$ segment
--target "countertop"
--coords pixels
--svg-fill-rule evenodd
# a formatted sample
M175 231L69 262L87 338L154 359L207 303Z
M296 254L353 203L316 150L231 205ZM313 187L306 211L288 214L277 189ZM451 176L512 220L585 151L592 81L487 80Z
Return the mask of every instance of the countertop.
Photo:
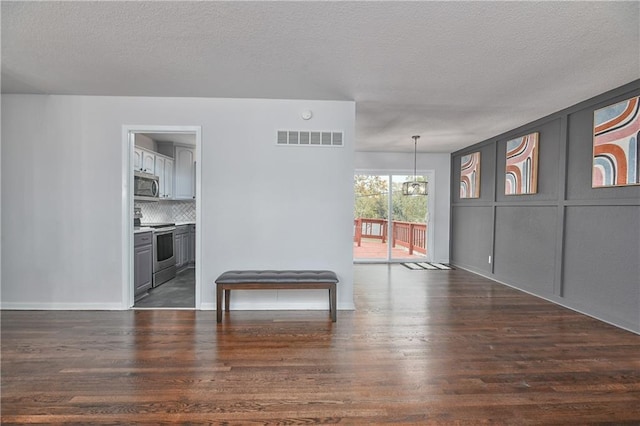
M152 232L153 230L153 228L147 227L134 227L134 234L136 234L146 232Z
M152 232L154 228L148 227L134 227L134 234L136 234L146 232ZM184 221L182 222L176 222L176 226L189 225L194 225L197 223L194 221Z

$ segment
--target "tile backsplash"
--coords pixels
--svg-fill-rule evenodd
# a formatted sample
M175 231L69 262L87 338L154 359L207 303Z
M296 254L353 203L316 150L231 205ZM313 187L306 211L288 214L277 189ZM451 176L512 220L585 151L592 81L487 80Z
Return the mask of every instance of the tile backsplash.
M167 201L143 203L135 203L135 207L139 207L141 210L142 216L141 223L147 223L176 222L195 222L196 217L195 208L195 201L191 200L184 201Z

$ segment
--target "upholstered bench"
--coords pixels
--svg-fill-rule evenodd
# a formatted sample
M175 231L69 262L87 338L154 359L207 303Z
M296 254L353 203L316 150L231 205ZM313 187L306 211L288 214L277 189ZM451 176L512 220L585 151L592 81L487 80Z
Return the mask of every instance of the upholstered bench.
M335 272L326 270L231 270L223 273L216 279L217 309L217 323L222 322L222 302L224 293L225 310L229 312L230 300L230 290L287 289L329 289L329 297L330 311L332 322L336 322L336 286L339 281Z

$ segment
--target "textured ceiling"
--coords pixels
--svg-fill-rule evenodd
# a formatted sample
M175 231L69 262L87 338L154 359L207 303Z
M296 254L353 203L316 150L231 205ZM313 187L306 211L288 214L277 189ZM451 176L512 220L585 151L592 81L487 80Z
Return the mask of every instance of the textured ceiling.
M640 2L110 2L2 2L2 92L56 94L356 100L356 150L361 151L413 151L412 134L422 135L417 148L424 152L450 152L485 139L634 80L640 77Z

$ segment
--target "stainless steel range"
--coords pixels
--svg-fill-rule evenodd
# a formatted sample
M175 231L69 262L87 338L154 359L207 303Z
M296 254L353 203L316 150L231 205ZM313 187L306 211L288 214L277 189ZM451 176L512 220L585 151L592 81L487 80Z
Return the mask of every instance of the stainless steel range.
M175 223L151 223L149 224L140 224L144 227L149 227L153 229L153 287L156 287L170 280L176 276L175 241Z

